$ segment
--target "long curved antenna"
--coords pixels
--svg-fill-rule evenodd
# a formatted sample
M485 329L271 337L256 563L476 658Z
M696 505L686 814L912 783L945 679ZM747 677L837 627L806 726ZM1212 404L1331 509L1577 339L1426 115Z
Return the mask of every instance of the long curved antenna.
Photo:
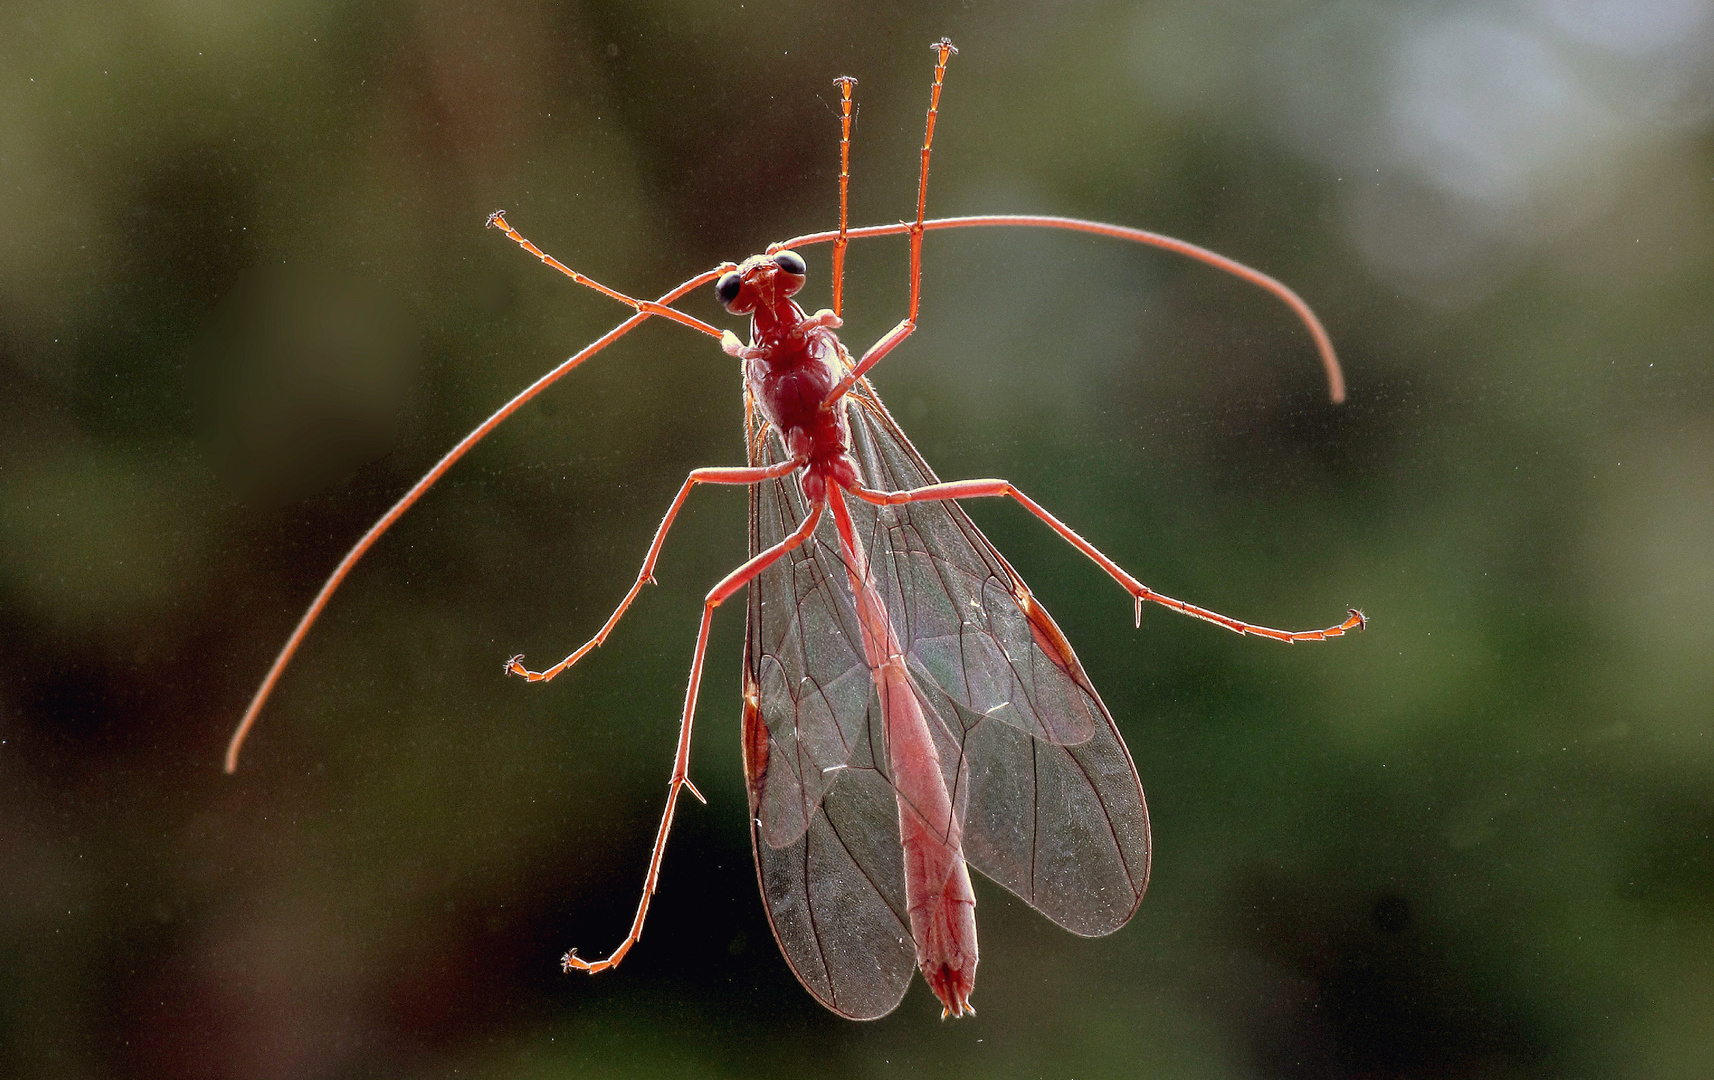
M1331 400L1338 404L1345 399L1344 377L1329 335L1309 305L1290 287L1265 273L1200 246L1159 233L1105 223L1065 217L1030 215L981 215L928 220L919 227L926 231L987 226L1054 228L1095 234L1144 244L1186 256L1241 278L1273 295L1290 307L1310 332L1324 368ZM843 230L843 236L852 239L913 234L918 227L913 221L893 224ZM841 239L841 233L826 231L802 235L769 247L770 251L786 248L797 248Z
M395 503L362 537L342 559L321 588L270 667L229 742L224 761L225 772L232 773L236 770L239 751L281 674L341 582L370 547L460 458L511 414L570 371L653 316L671 311L664 306L717 277L721 269L702 272L653 302L637 302L612 294L638 308L635 314L535 381L468 433Z

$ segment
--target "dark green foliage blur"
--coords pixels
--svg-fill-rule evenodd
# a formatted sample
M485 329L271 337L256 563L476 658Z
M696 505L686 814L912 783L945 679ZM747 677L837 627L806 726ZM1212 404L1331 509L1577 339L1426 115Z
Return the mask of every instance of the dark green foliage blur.
M1714 15L1708 0L1484 0L1462 5L1297 2L835 4L397 0L10 2L0 12L0 1067L4 1077L1704 1077L1714 1056ZM929 236L921 331L875 371L877 387L942 477L1009 477L1156 589L1248 620L1305 629L1366 609L1369 632L1326 645L1279 646L1131 604L1120 589L1013 505L971 510L1060 621L1119 722L1150 797L1154 880L1137 918L1110 939L1077 940L982 881L977 1018L944 1023L921 981L889 1019L854 1025L819 1008L780 959L754 886L737 740L742 604L716 619L691 768L709 806L683 801L646 935L621 969L594 979L559 974L561 953L605 954L630 921L665 788L701 594L744 556L744 496L709 489L692 496L650 588L600 652L545 688L502 676L508 655L549 664L592 634L630 583L661 514L690 467L743 462L737 365L693 332L651 323L564 380L470 455L355 570L281 683L233 778L218 767L228 733L280 644L339 555L460 436L529 381L624 318L624 309L554 274L482 224L496 207L543 249L617 289L652 297L703 268L836 221L837 75L859 78L851 203L857 224L909 215L935 38L956 41L935 148L930 214L1058 213L1162 230L1247 261L1293 285L1322 315L1347 364L1349 403L1329 405L1306 335L1276 301L1198 264L1112 241L1020 230ZM888 239L852 249L845 340L860 348L904 314L905 244ZM827 248L810 249L809 307L827 304ZM703 293L684 309L743 331Z

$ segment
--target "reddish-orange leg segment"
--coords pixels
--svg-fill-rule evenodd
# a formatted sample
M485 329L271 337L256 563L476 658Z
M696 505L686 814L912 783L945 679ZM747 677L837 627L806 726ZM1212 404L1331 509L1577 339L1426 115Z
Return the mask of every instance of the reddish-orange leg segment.
M653 572L670 526L693 488L700 483L728 485L747 485L787 475L802 466L800 461L787 461L770 467L699 468L690 473L659 525L636 581L607 621L591 639L560 662L540 672L528 670L522 663L523 654L512 656L504 666L508 673L526 678L530 682L546 682L573 665L591 650L601 645L646 584L654 582Z
M981 479L938 483L913 490L886 492L857 487L851 490L859 499L882 507L922 501L957 500L984 497L1010 497L1040 519L1109 574L1135 598L1136 620L1139 627L1144 602L1156 603L1181 613L1216 624L1240 634L1260 636L1287 643L1328 640L1366 626L1365 616L1357 609L1348 609L1348 619L1334 626L1312 631L1285 631L1249 623L1166 596L1144 585L1044 508L1003 479Z
M910 245L910 294L908 315L865 352L854 368L829 394L829 400L838 400L872 367L914 332L920 304L921 258L922 242L925 229L926 195L932 144L948 60L957 51L948 39L944 38L932 46L938 54L925 127L925 138L921 149L917 211L914 222L903 223L897 228L908 233ZM847 232L842 218L839 242L844 242ZM849 233L855 236L860 230Z
M834 81L840 87L842 96L839 192L839 232L834 244L832 259L832 310L836 316L842 313L843 278L844 263L847 245L850 150L853 116L853 101L852 92L858 80L849 76L842 76Z
M643 891L632 925L626 937L612 953L600 960L588 961L578 957L574 948L562 958L562 966L566 972L574 970L598 973L617 966L632 946L639 940L650 902L656 890L665 847L672 823L679 790L686 787L701 801L706 802L688 778L688 765L695 708L713 614L717 607L776 561L801 545L812 535L825 505L822 501L814 505L799 528L772 547L754 556L720 582L707 594L693 658L667 801L652 849Z
M921 267L921 255L926 205L926 191L929 169L931 149L946 70L949 58L958 51L946 37L931 46L938 54L927 115L924 144L921 149L918 198L916 218L910 234L911 254L911 289L908 321L914 324L919 310Z

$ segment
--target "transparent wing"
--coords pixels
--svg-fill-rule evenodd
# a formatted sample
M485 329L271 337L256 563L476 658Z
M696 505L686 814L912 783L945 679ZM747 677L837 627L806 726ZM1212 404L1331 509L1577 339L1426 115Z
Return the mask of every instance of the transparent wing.
M966 811L964 846L969 863L1065 928L1082 935L1108 934L1129 920L1146 886L1149 856L1148 818L1135 768L1112 721L1060 631L1013 570L955 503L935 502L881 508L846 500L936 738L949 785ZM907 986L914 952L906 920L896 806L886 776L881 719L836 533L828 520L812 540L751 582L745 667L746 747L754 842L762 888L783 951L807 987L834 1010L851 1016L855 1002L890 1010ZM869 486L897 491L937 481L864 381L847 399L855 453ZM759 551L792 531L807 511L795 476L752 488L750 549ZM758 426L749 432L752 464L784 460L777 436Z
M807 826L788 843L776 846L765 837L756 794L770 772L777 744L764 722L747 666L744 722L746 774L750 782L753 846L764 903L783 954L805 987L829 1009L853 1019L874 1019L889 1013L905 995L915 963L915 946L907 919L903 862L894 789L874 760L883 747L878 709L871 711L851 760L840 779L807 814Z
M744 742L754 851L763 898L783 955L808 990L830 1009L853 1019L872 1019L889 1013L902 1000L915 964L915 945L909 929L896 798L884 767L886 755L878 697L864 657L849 583L832 522L826 518L813 538L750 583L744 676ZM751 488L750 550L765 549L796 528L808 511L796 479L791 476ZM777 435L750 432L751 462L785 460Z
M868 509L870 559L877 582L907 648L913 673L940 716L958 719L970 779L964 848L968 863L1068 930L1088 936L1110 933L1129 921L1146 887L1150 848L1146 805L1133 762L1118 730L1062 633L1022 580L955 502L932 502ZM897 491L938 482L866 383L849 398L854 452L870 486ZM954 624L948 607L962 615Z

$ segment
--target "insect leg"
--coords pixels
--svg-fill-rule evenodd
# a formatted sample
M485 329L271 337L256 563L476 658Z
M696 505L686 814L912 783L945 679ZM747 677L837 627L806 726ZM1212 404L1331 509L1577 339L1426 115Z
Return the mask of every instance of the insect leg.
M845 256L848 243L848 204L850 148L853 117L853 104L852 91L858 80L849 76L842 76L834 81L840 87L842 95L841 135L840 149L841 169L839 179L839 234L834 243L832 258L832 310L836 316L842 312L843 273Z
M650 901L656 890L665 846L672 823L679 791L687 786L699 800L705 801L688 778L688 764L695 706L713 614L718 606L773 563L799 546L813 534L825 503L815 504L801 526L774 546L754 556L726 577L707 594L693 659L667 800L651 853L644 889L630 930L623 942L606 958L590 962L577 956L575 948L562 958L562 969L597 973L615 967L634 944L639 940Z
M829 394L827 400L836 401L848 391L872 367L890 351L913 333L915 328L914 320L907 318L898 324L867 350L854 367Z
M948 59L957 51L948 38L943 38L932 46L938 53L920 160L919 189L915 221L904 226L909 235L910 249L910 298L908 315L866 352L851 372L845 376L829 395L828 400L836 400L846 392L872 367L914 331L919 310L922 243L925 230L926 195L932 144ZM841 243L846 231L842 223Z
M908 321L914 324L919 309L922 244L926 206L926 191L932 142L948 60L957 51L948 38L944 38L931 46L938 53L927 116L924 143L921 150L918 199L916 219L910 234L911 254L911 291Z
M1143 602L1155 603L1242 634L1260 636L1283 642L1322 641L1365 627L1367 621L1360 611L1351 608L1345 621L1323 629L1306 631L1285 631L1246 622L1166 596L1144 585L1044 508L1004 480L983 479L939 483L905 491L883 492L857 487L852 493L866 502L882 506L915 502L1003 496L1013 498L1102 568L1135 597L1138 626Z
M788 461L767 467L701 468L690 473L659 525L636 581L609 618L592 638L560 662L540 672L528 670L522 663L523 654L514 655L507 661L505 671L533 683L550 680L577 662L592 649L601 645L645 585L654 582L653 572L670 526L694 486L700 483L731 485L747 485L789 474L800 466L800 462Z

